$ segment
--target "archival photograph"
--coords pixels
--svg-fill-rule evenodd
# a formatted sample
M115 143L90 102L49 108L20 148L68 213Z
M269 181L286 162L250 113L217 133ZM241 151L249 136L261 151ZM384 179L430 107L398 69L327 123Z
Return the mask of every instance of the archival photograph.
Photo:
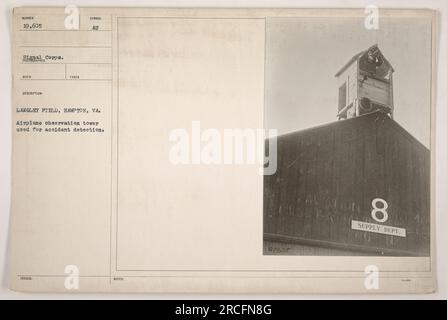
M430 9L385 9L372 5L353 9L331 8L225 8L21 7L11 9L11 87L10 116L11 152L10 203L9 242L7 288L16 292L75 293L272 294L433 293L437 288L435 225L435 120L438 12ZM188 315L191 309L179 305L178 316Z
M269 129L277 129L278 136L268 138L277 140L277 171L272 175L264 175L263 196L263 255L337 256L430 256L430 152L431 148L432 28L431 19L383 17L378 24L368 24L362 18L269 18L266 25L265 97L264 126Z

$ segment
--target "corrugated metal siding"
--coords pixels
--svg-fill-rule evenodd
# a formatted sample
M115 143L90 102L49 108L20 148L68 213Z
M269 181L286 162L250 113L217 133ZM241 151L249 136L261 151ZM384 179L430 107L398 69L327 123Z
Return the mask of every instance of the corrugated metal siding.
M377 112L352 119L336 122L331 124L278 137L278 171L273 175L264 177L264 232L266 237L317 245L384 254L411 255L429 255L430 195L430 154L428 150L390 118L381 112ZM406 238L355 230L351 230L351 220L378 223L371 218L371 200L378 197L385 199L389 206L387 210L389 219L383 224L406 229Z

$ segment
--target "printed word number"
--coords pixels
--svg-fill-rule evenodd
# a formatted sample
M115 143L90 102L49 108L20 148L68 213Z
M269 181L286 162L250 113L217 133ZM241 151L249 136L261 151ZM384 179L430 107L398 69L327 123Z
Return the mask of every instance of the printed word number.
M387 221L388 219L388 214L386 210L388 209L388 203L384 200L380 198L374 198L372 202L372 208L371 215L374 220L378 222L383 223ZM379 212L381 214L381 218L377 216ZM381 203L380 207L377 206L378 203Z

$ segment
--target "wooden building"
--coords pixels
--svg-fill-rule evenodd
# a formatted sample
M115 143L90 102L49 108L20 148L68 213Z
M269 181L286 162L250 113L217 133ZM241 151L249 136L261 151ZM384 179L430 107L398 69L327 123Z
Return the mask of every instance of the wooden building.
M264 232L265 240L348 250L367 254L425 256L429 256L430 222L430 151L381 110L365 115L298 132L277 137L278 167L276 174L264 177ZM353 229L353 221L362 222L405 229L405 236L400 236ZM376 222L371 215L373 208L372 201L378 198L387 202L387 221L383 223Z

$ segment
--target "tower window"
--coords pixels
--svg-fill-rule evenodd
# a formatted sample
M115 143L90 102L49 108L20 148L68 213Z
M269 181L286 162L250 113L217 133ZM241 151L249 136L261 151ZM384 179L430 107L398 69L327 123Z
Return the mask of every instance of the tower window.
M346 82L342 85L340 86L339 91L339 97L338 110L340 111L342 109L346 106Z

